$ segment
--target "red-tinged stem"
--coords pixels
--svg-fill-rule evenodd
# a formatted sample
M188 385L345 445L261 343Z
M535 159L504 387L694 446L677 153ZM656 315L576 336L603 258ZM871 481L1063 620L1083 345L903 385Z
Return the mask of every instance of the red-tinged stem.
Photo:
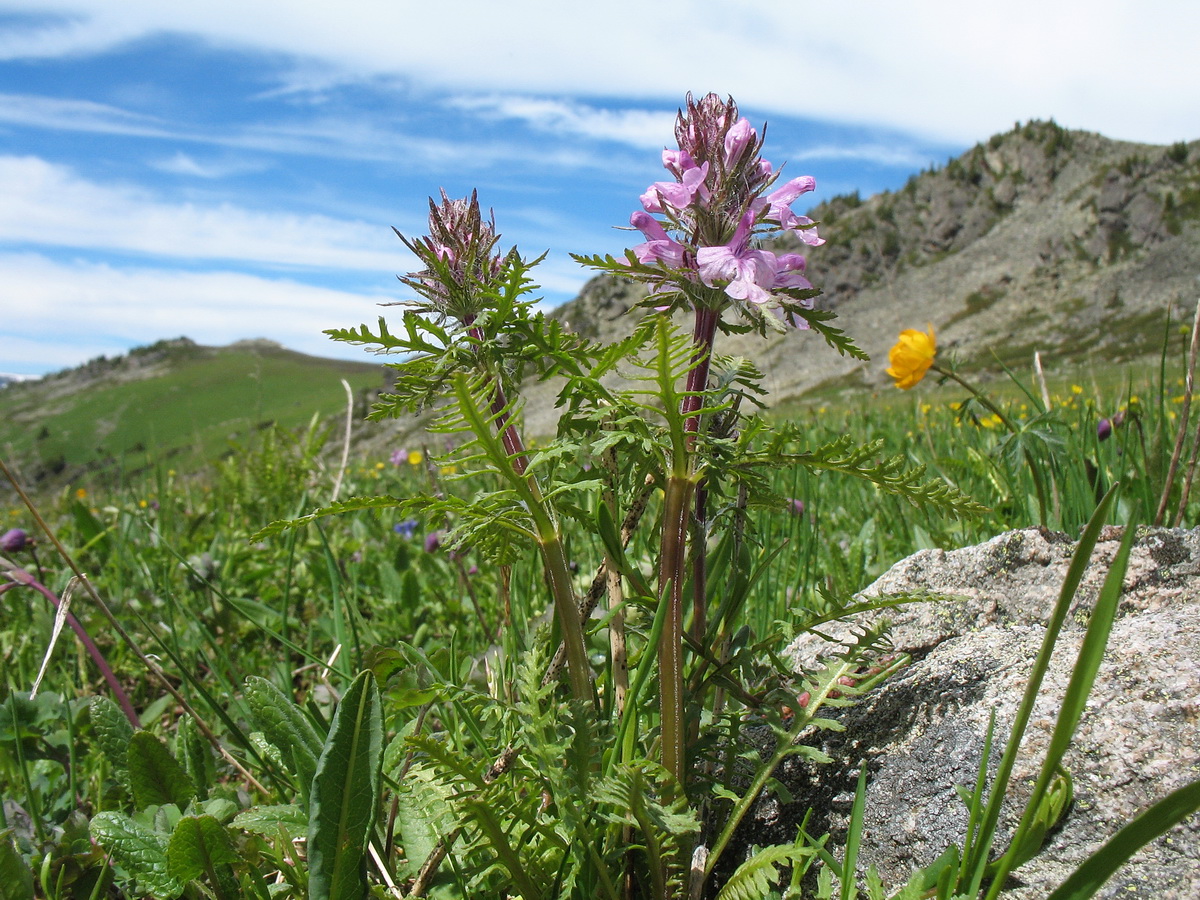
M664 768L675 776L680 786L684 784L685 753L684 748L685 731L684 720L682 637L683 579L685 567L688 523L694 483L690 478L671 477L667 484L664 502L662 542L659 577L660 602L668 605L665 621L658 648L662 739L662 761Z
M686 394L681 404L681 415L685 417L686 451L683 458L674 458L665 491L659 577L660 602L667 604L665 624L658 648L663 765L683 788L686 762L685 743L683 656L683 587L685 579L689 525L694 497L701 478L695 470L695 446L700 427L699 409L703 408L711 360L712 347L719 315L719 310L699 307L696 312L693 340L694 350L693 363L686 380ZM693 571L701 586L705 580L703 571Z
M73 630L106 681L122 710L135 729L141 729L141 722L132 704L100 650L91 639L82 625L72 613L67 612L65 616L67 622ZM43 595L57 611L60 607L60 601L57 595L23 570L14 568L5 573L14 580L9 584L0 586L0 593L19 584L31 587Z

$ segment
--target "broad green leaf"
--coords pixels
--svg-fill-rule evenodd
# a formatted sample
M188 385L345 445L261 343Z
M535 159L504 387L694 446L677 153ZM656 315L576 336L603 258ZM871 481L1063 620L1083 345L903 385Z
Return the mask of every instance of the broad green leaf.
M337 707L313 780L308 832L309 882L309 900L361 900L366 894L366 849L375 819L381 774L383 736L380 697L373 675L368 671L357 676Z
M1187 817L1200 810L1200 779L1174 791L1145 810L1132 821L1117 832L1103 847L1090 857L1057 889L1049 896L1048 900L1085 900L1092 897L1115 871L1141 848Z
M167 859L168 838L136 823L122 813L104 810L92 818L89 828L92 839L109 853L116 862L138 881L139 888L159 900L173 900L182 893L184 886L168 872Z
M292 804L286 805L269 805L252 807L238 814L233 820L234 826L253 833L268 836L276 836L281 829L288 836L289 840L307 835L308 817L299 806Z
M139 810L154 805L173 804L183 810L195 796L195 786L189 776L171 754L164 742L149 732L139 731L133 734L128 744L127 761L129 781L135 805Z
M113 766L118 774L123 774L127 764L127 749L134 732L132 725L115 702L105 696L93 696L89 702L89 713L92 725L100 750Z
M292 700L284 695L272 682L257 676L252 676L246 679L244 696L255 724L263 733L266 739L280 751L285 764L297 777L302 794L308 800L323 740L311 722Z
M12 842L10 831L0 831L0 900L34 900L34 887L32 871Z
M186 816L179 821L170 838L167 850L167 872L179 881L186 883L206 875L213 879L219 865L236 863L238 856L226 831L214 817L204 816Z

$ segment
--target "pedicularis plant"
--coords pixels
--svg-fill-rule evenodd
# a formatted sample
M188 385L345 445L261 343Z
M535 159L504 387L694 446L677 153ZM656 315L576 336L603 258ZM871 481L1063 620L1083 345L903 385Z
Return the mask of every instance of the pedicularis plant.
M717 333L808 330L839 353L867 358L814 302L803 255L764 250L763 241L790 233L810 248L822 244L814 223L790 207L815 185L811 176L786 179L761 155L763 138L729 101L712 94L687 101L674 129L679 147L662 152L669 179L650 185L629 222L647 238L621 257L578 256L579 263L648 286L647 313L624 339L608 345L585 340L534 309L533 260L498 250L499 236L476 198L430 200L429 235L401 238L423 267L400 278L415 293L398 324L330 331L331 337L398 355L396 384L371 413L373 420L433 409L433 430L455 445L438 463L467 483L469 496L357 497L267 529L264 534L333 513L388 508L446 526L449 547L470 548L505 573L521 554L540 556L552 622L540 631L525 621L503 622L486 684L466 683L409 646L375 672L386 688L391 672L415 672L427 687L420 717L390 719L389 731L401 733L383 754L398 785L395 810L420 808L440 840L429 845L409 836L410 896L423 894L446 856L483 896L696 897L715 891L715 873L738 825L785 755L821 756L796 740L806 729L837 726L822 711L842 705L901 665L879 631L863 632L857 645L819 671L794 674L777 659L787 634L753 635L742 623L742 603L755 580L783 548L759 546L747 509L790 503L767 489L771 468L802 466L870 480L881 490L959 517L981 507L898 458L879 460L879 444L855 446L848 438L809 448L797 427L771 424L759 415L760 375L752 361L716 353ZM561 416L554 438L534 445L523 436L521 387L532 379L555 379ZM730 877L731 864L722 866L726 890L759 890L784 862L801 871L817 857L812 845L765 850ZM745 754L738 736L748 726L774 736L774 752ZM569 560L590 550L602 563L592 579L580 581ZM690 333L674 323L690 315Z

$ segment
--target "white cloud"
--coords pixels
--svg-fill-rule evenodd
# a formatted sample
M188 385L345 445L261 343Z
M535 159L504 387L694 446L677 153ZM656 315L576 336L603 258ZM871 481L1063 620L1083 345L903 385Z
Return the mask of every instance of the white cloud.
M406 291L395 282L394 293L361 293L320 287L285 278L270 278L229 271L190 272L151 267L118 267L110 264L81 261L61 262L36 253L0 253L0 273L9 297L21 297L21 303L4 303L5 338L0 363L2 371L34 375L74 366L101 355L114 356L167 337L184 335L204 345L225 345L241 339L264 337L294 350L317 356L373 361L378 358L362 348L335 342L322 333L325 329L374 325L380 315L393 321L399 318L398 310L379 305L404 299ZM568 259L547 262L533 273L546 291L575 295L589 275Z
M332 342L322 330L375 322L381 311L377 304L398 299L398 295L367 295L318 287L287 279L273 279L225 271L197 273L155 268L121 268L88 262L58 262L36 254L3 254L0 260L6 290L23 302L4 311L6 338L1 366L8 371L41 372L78 364L100 355L112 355L171 336L184 335L202 344L222 345L246 338L265 337L292 349L314 355L371 360L369 353Z
M533 127L550 133L572 135L619 142L641 149L661 149L674 130L675 112L643 110L607 110L561 100L521 96L463 96L451 100L453 106L489 117L520 120Z
M207 206L190 203L167 204L139 187L98 184L81 178L68 169L35 157L0 157L0 192L6 199L0 206L0 240L15 243L141 253L173 258L235 260L261 265L380 271L392 271L408 261L386 223L372 224L339 220L323 216L254 211L225 203Z
M178 137L161 120L108 105L94 102L23 94L0 94L0 123L60 130L152 137Z
M949 4L941 0L913 0L907 3L785 3L778 0L674 0L657 4L610 0L601 13L583 15L575 5L532 0L427 3L416 0L293 0L212 0L203 4L165 4L157 0L40 0L39 10L70 15L69 22L7 34L0 47L10 57L81 53L153 33L183 33L231 46L274 51L369 79L399 77L441 90L660 99L676 103L686 89L730 92L742 103L764 111L882 125L960 143L978 140L1020 119L1056 117L1063 125L1097 130L1114 137L1163 143L1200 134L1200 58L1192 46L1200 28L1200 4L1166 0L1013 0L1006 4Z
M166 173L213 180L262 171L270 166L266 163L247 160L225 159L200 160L181 151L177 151L174 155L151 162L152 167Z
M813 160L853 160L889 166L917 169L928 166L932 161L930 155L913 146L904 144L853 144L843 145L826 144L817 146L798 148L789 153L779 154L794 165Z

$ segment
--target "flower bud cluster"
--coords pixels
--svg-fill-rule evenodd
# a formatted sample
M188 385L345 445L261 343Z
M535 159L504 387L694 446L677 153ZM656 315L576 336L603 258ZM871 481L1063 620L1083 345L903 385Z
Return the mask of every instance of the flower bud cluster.
M805 257L794 253L778 254L759 248L761 236L790 231L809 247L822 244L811 219L796 215L790 207L801 195L815 189L815 180L810 176L797 177L772 190L780 174L760 154L764 138L739 114L735 101L709 94L697 101L689 94L675 126L679 150L663 150L663 164L675 179L653 183L640 198L643 209L633 213L629 223L648 239L631 250L639 264L661 268L662 275L645 277L654 293L665 299L673 292L697 304L719 307L732 303L756 319L764 309L803 328L804 324L793 308L811 308L812 286L804 275Z
M451 200L442 190L440 204L430 198L429 235L411 241L393 228L397 235L424 265L423 269L400 277L401 282L411 287L428 302L415 306L470 325L486 303L488 294L497 287L503 276L504 257L494 251L500 236L496 233L494 218L483 220L476 191L468 198Z

